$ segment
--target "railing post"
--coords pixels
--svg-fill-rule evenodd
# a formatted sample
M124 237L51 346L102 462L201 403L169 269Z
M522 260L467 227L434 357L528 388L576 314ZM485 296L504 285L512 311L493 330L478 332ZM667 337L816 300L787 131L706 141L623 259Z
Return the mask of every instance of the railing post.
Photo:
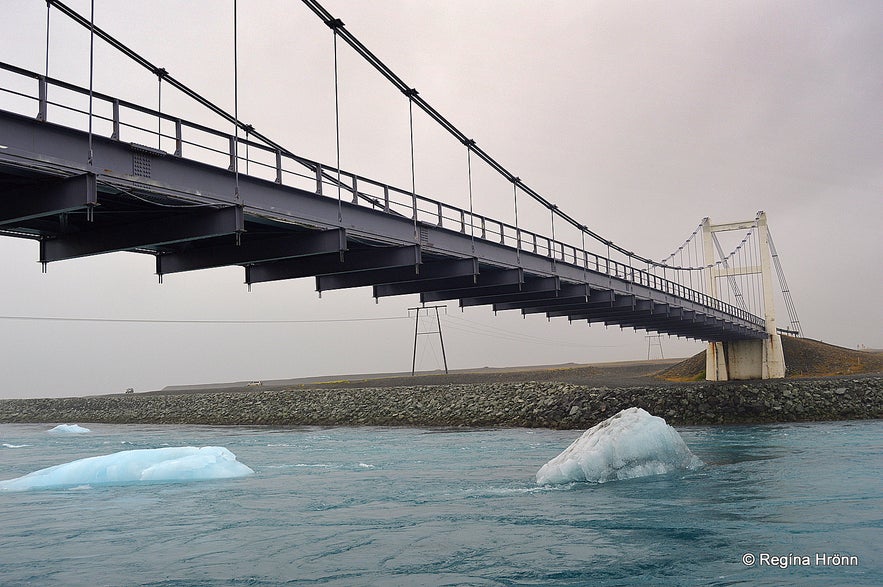
M390 209L389 190L388 186L384 184L383 188L384 194L384 211L385 213L389 213Z
M418 214L417 199L416 194L412 191L411 195L412 197L412 220L416 222L418 219Z
M538 250L537 236L535 233L532 235L533 247L533 253L537 254Z
M438 202L437 205L438 222L438 226L441 227L443 226L443 213L442 206L441 202Z
M481 220L481 237L482 239L486 239L486 224L485 219L482 215Z
M323 169L321 164L317 164L316 169L316 195L323 195L323 183L322 179Z
M460 209L461 229L460 233L465 234L466 232L465 215L465 211Z
M120 106L119 99L115 98L112 101L112 130L111 139L116 140L120 140Z
M276 149L275 153L276 165L276 174L275 183L282 184L283 179L282 174L282 154L280 149Z
M521 249L521 230L520 228L516 228L516 248L519 252Z
M39 95L37 120L45 122L47 119L48 91L48 83L46 77L42 75L38 77L38 97Z
M229 138L229 154L230 164L228 168L229 171L235 171L237 168L237 146L236 137L231 135Z
M352 190L353 194L352 203L354 204L358 204L358 187L357 176L353 175L352 180Z
M174 155L178 157L182 156L183 149L182 128L182 121L179 117L175 122L176 143L176 147Z

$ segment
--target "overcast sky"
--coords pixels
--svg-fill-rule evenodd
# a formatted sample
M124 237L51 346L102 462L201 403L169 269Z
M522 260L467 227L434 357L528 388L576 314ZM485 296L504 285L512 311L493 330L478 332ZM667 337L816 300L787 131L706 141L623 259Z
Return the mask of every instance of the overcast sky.
M879 1L637 2L443 0L324 0L323 5L420 95L517 176L594 231L642 255L660 260L677 247L706 215L715 223L751 219L765 209L806 336L847 347L883 347L881 266L883 202L883 17ZM372 300L370 288L316 294L313 278L257 285L248 293L241 267L169 275L158 285L152 257L123 253L51 264L42 275L35 241L0 238L0 397L79 395L157 389L165 385L410 370L414 323L406 309L419 303L416 296ZM239 1L239 117L294 152L331 164L335 162L332 32L296 0ZM95 23L220 106L233 111L233 3L216 0L95 0ZM484 307L460 311L452 301L442 324L450 368L643 359L649 350L645 332L494 312ZM341 42L339 46L341 167L405 188L411 183L407 100ZM466 149L415 114L417 191L467 208ZM0 60L37 71L45 68L45 2L1 0ZM100 44L96 45L95 90L156 107L157 79ZM52 10L48 74L77 84L88 85L88 33ZM475 166L475 209L511 222L511 185ZM165 87L162 110L216 125L217 121ZM665 356L688 356L704 348L700 342L662 338ZM418 369L440 368L440 349L423 336ZM523 225L545 228L547 212L519 212ZM23 320L17 316L158 321L146 322ZM259 324L181 324L174 320L279 321ZM68 5L88 16L89 1L69 0Z

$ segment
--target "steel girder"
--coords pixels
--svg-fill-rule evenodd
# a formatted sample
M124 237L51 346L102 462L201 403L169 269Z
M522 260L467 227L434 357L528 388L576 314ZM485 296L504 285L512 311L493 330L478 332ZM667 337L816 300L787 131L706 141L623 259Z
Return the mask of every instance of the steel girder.
M141 221L124 224L99 225L94 228L60 235L40 241L40 259L43 263L105 253L149 248L171 243L202 239L224 235L234 235L244 230L243 210L239 206L214 209L200 209L196 211L181 212Z
M232 265L245 265L296 257L326 254L340 254L347 249L346 233L343 228L323 231L294 233L269 237L263 237L246 232L242 235L239 243L212 243L203 247L194 247L172 252L158 254L156 258L157 274L161 275L165 274Z
M85 173L65 178L54 178L47 180L30 182L6 192L0 200L0 225L8 225L28 220L84 209L98 204L97 182L95 174Z
M415 272L421 261L420 247L414 245L399 247L375 247L350 251L342 251L246 265L246 283L250 284L262 282L317 276L328 277L321 288L317 280L317 290L336 289L343 287L356 287L355 282L359 285L371 285L370 276L383 271ZM353 285L338 285L331 274L350 275Z
M561 286L559 277L540 278L528 279L513 293L492 293L485 291L466 291L460 298L460 307L487 305L517 302L549 298L558 294Z
M486 270L479 273L475 283L472 287L421 292L420 297L421 303L426 303L446 300L459 299L463 297L486 295L491 296L509 294L513 294L521 290L524 280L524 273L522 269L506 269L502 270Z

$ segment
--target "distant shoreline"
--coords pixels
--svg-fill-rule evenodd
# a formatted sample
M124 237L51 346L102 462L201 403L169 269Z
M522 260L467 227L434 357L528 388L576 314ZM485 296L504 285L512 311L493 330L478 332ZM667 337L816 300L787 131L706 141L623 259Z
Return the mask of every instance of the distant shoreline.
M883 419L883 374L812 379L794 379L741 382L705 382L622 386L588 385L550 381L459 383L389 387L346 388L326 386L299 387L283 390L253 390L223 393L131 394L70 398L18 399L0 400L0 423L113 423L300 426L521 427L585 429L627 407L640 407L674 425L698 425L872 419Z

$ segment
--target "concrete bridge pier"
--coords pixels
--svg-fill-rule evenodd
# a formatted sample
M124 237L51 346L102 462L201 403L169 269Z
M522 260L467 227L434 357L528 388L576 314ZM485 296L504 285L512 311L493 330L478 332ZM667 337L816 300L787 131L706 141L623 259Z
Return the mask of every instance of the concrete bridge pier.
M743 340L724 342L709 342L706 358L706 380L713 381L783 378L785 374L785 365L780 334L776 334L762 340Z
M765 325L767 338L759 340L738 340L709 343L706 358L706 380L712 381L783 378L786 370L781 339L776 326L771 269L772 263L769 245L768 226L765 212L761 211L753 221L713 225L708 217L703 220L703 239L705 260L714 260L713 233L735 230L757 229L760 253L760 266L736 268L716 265L708 273L708 288L717 297L719 277L743 274L760 274L762 281Z

